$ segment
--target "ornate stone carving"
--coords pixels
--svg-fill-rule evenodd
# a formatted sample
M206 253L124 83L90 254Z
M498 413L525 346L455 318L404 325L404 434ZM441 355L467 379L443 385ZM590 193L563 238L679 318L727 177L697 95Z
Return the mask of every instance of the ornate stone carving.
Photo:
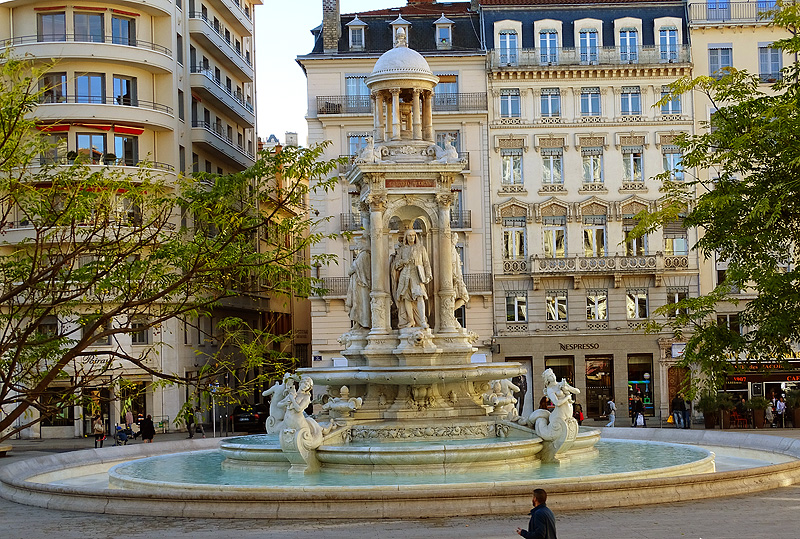
M435 425L423 427L410 427L396 426L375 428L364 426L354 426L351 430L353 440L361 441L366 440L406 440L440 438L451 438L455 439L466 438L481 438L490 436L494 434L494 424L487 423L472 425Z
M525 142L523 138L515 138L510 137L506 138L500 138L498 141L498 147L501 149L514 149L523 148Z
M565 145L565 138L546 137L548 138L541 138L539 141L539 146L542 148L563 148Z
M536 434L542 438L544 442L540 458L545 462L555 462L559 460L556 455L567 451L574 443L578 430L578 422L572 417L573 409L573 401L572 396L581 393L578 389L573 387L563 378L561 382L557 382L554 372L548 368L542 375L545 388L545 394L555 407L552 412L540 409L535 410L528 418L521 418L519 422L533 427Z
M322 406L323 410L327 411L332 418L352 417L353 412L361 408L363 402L361 397L357 398L350 397L349 388L343 385L340 389L340 396L330 399Z
M453 194L447 193L438 193L436 197L437 204L441 207L447 208L452 205L454 198Z
M387 202L387 198L385 194L368 194L365 200L370 207L371 211L381 212L385 210Z
M376 148L372 136L368 136L366 139L366 145L359 153L358 157L356 159L356 163L382 163L381 154L381 147Z
M605 145L605 141L604 137L586 136L588 137L579 137L579 146L584 147L599 147Z
M620 136L620 145L625 146L643 146L645 143L645 136Z

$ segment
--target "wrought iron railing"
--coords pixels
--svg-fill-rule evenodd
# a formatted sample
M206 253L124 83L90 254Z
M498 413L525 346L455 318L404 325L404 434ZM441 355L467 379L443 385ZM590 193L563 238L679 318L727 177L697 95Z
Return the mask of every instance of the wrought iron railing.
M472 227L471 222L471 210L457 211L450 210L450 227L457 229L466 229Z
M433 112L478 110L483 111L488 109L487 95L484 91L475 93L434 93L433 106Z
M492 70L505 67L530 67L576 65L612 65L686 63L690 62L690 50L689 45L671 45L666 47L654 46L632 47L598 47L586 49L574 48L520 49L513 53L509 53L505 51L492 50L488 57L489 65Z
M54 95L47 93L40 97L40 104L101 104L125 106L144 108L172 114L173 110L170 106L154 102L126 96L107 97L90 95Z
M242 106L252 113L254 112L253 105L244 99L244 95L241 93L233 90L222 84L221 80L216 78L215 74L207 67L201 65L193 66L190 68L192 74L202 74L219 88L225 92Z
M171 49L161 45L133 37L126 37L110 35L93 35L82 33L75 33L71 34L63 33L52 33L50 34L44 34L20 36L0 41L0 45L4 48L12 46L36 43L71 42L88 43L104 43L127 46L151 50L171 56L172 54Z
M345 277L321 277L323 291L320 295L324 297L343 297L347 295L347 290L349 282L349 278Z
M467 288L468 292L472 293L481 292L492 292L492 273L469 273L464 275L464 281Z
M326 114L332 114L355 113L367 114L371 113L371 103L370 96L366 95L341 95L337 96L317 96L317 114L321 115Z
M228 46L229 51L237 56L249 66L252 67L249 51L243 56L241 48L236 48L226 36L223 24L215 21L213 24L208 18L207 15L201 12L192 12L188 15L190 19L198 19L204 21L207 27L215 32Z
M244 155L251 159L255 159L255 156L252 151L249 151L242 146L236 143L221 130L216 128L211 123L199 120L192 121L192 128L202 128L223 142L229 145Z
M775 0L758 0L746 2L732 2L722 0L713 2L694 2L689 4L689 24L712 24L717 23L770 21L771 17L766 16L768 12L775 8Z
M362 229L362 219L360 213L340 213L340 227L341 231L358 231Z
M599 273L614 272L626 272L630 273L643 272L656 272L682 270L690 269L688 256L664 256L661 252L653 254L629 256L625 255L614 255L594 257L578 256L553 258L547 257L531 256L530 262L532 273L546 274L595 272Z

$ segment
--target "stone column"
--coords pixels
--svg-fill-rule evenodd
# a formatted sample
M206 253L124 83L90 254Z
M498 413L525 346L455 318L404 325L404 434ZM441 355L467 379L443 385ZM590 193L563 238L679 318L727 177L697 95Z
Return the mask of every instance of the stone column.
M382 142L382 138L379 132L380 122L380 113L378 109L379 97L375 91L370 94L371 105L372 103L373 119L373 138L375 143Z
M456 322L454 316L454 294L452 276L452 253L450 219L450 210L453 200L453 195L449 193L436 194L439 224L438 231L438 289L439 307L436 320L438 333L454 332L456 328Z
M391 140L399 140L401 128L400 124L401 120L400 113L400 100L399 96L400 92L400 88L391 88L392 102L391 112L392 116L391 123L392 131Z
M390 328L389 314L390 310L389 299L389 294L386 288L389 268L388 249L383 229L383 214L386 204L386 195L371 194L366 198L370 208L370 221L371 269L372 275L371 308L372 328L369 334L386 334Z
M432 123L433 93L432 91L425 91L423 95L423 103L422 112L423 116L422 121L423 131L422 135L424 140L431 142L434 142L434 137Z
M422 116L420 95L421 89L415 88L411 91L413 92L412 113L412 140L422 140Z
M376 106L375 115L377 119L377 124L375 136L375 142L385 142L386 138L385 126L386 124L386 119L384 103L384 94L380 91L376 92L375 105Z

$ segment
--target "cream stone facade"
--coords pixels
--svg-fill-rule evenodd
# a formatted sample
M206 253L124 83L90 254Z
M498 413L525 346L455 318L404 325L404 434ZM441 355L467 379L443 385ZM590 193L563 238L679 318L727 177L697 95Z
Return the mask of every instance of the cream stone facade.
M254 9L262 0L123 0L109 4L91 0L77 4L50 1L13 0L0 3L0 46L42 64L52 64L40 85L48 88L36 113L42 133L59 147L41 159L56 162L74 160L79 154L88 158L92 168L113 167L133 171L145 160L153 172L173 182L179 174L196 172L227 173L244 170L255 162ZM269 314L267 304L256 305L245 302L231 302L209 319L163 324L159 329L113 343L135 355L146 351L157 369L190 377L213 350L214 325L219 317L235 311L256 323L266 323L269 317L291 316L292 306L276 308L287 313ZM187 396L183 387L153 387L132 406L135 414L149 414L168 429ZM26 430L22 435L36 437L81 435L89 430L87 412L77 406L70 415ZM120 422L122 395L115 395L105 386L92 390L108 426ZM153 378L144 371L121 364L126 380L148 385ZM25 236L25 223L18 219L13 234ZM56 324L71 324L69 320L57 320Z

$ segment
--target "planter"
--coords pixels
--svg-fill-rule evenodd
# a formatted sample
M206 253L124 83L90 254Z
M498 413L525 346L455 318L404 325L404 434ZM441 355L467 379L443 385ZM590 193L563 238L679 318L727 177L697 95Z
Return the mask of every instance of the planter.
M714 429L717 423L715 414L710 412L708 413L704 413L704 424L706 429Z
M791 414L793 427L796 428L800 428L800 407L798 407L793 409Z
M731 428L731 410L720 410L722 429L726 429L726 430Z
M765 427L765 410L761 409L752 409L753 417L754 427L760 429Z

